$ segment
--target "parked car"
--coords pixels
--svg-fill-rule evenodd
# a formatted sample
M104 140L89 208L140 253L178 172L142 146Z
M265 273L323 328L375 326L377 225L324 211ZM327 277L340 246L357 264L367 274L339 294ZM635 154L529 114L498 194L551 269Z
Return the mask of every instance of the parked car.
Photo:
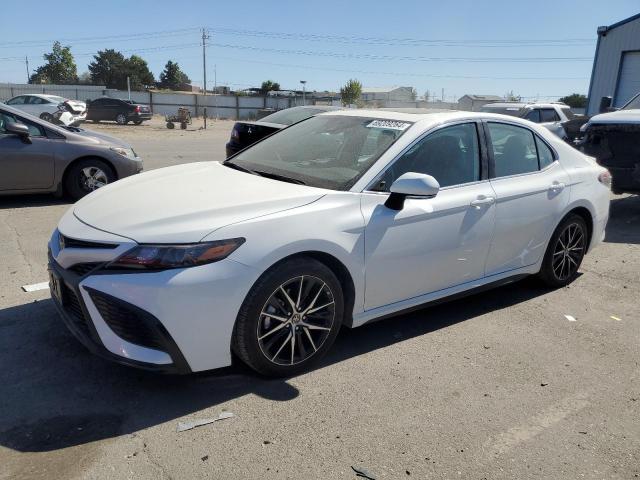
M526 119L542 125L554 133L559 137L570 142L580 135L580 128L588 119L588 117L575 115L571 110L569 106L561 102L541 103L529 103L505 102L503 103L497 103L487 104L481 107L481 111L491 113L496 113L513 116Z
M129 122L139 125L152 118L151 108L147 105L139 104L132 101L105 97L90 101L88 105L88 110L87 119L95 122L106 121L114 121L121 125L125 125Z
M314 115L328 111L339 110L339 107L323 106L302 106L289 108L275 112L257 121L237 121L232 129L230 139L226 146L226 154L227 158L267 136L295 123L306 119Z
M612 189L614 193L640 193L640 92L619 110L596 115L590 118L583 128L583 138L578 145L583 152L596 158L599 164L607 168L612 174Z
M342 326L354 327L431 302L537 274L550 287L563 287L575 279L584 255L602 241L609 212L609 171L541 127L521 119L480 113L456 112L417 115L369 110L350 110L316 115L265 139L224 162L200 162L159 169L107 186L79 201L62 217L48 244L51 294L69 330L94 352L121 363L168 372L192 372L230 365L233 351L246 364L264 375L291 375L326 354Z
M13 97L6 104L23 111L38 117L43 120L53 123L60 124L67 126L78 126L86 120L87 112L86 103L81 101L67 99L59 96L42 94L26 94Z
M0 105L0 195L13 194L54 192L60 195L65 193L73 198L77 199L107 184L142 171L142 161L129 145L115 138L74 127L57 126L7 105Z

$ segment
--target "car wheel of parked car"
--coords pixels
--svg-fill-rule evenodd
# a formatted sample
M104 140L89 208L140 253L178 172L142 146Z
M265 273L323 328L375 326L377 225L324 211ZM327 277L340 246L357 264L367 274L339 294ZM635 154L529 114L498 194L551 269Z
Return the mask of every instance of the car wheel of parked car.
M120 125L125 125L129 122L128 121L126 114L122 113L118 113L116 116L116 123L118 123Z
M49 113L45 112L40 115L40 119L41 119L48 122L53 123L53 116Z
M109 183L114 182L117 178L111 167L101 160L97 159L85 159L73 165L65 174L64 187L66 193L76 200Z
M270 376L287 376L304 369L324 355L334 342L342 323L344 304L342 288L335 274L326 266L317 260L309 258L297 258L280 264L265 272L251 289L239 312L234 330L233 351L250 367L262 374Z
M140 125L144 122L141 120L137 120L133 122L135 125Z
M569 214L559 225L554 232L547 248L539 276L548 285L554 288L558 288L567 285L575 279L588 246L588 230L584 219L576 214Z

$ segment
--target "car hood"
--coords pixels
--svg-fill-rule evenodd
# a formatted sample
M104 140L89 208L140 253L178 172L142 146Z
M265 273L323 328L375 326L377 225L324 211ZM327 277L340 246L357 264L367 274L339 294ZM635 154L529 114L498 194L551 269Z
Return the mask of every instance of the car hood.
M117 138L90 130L81 129L77 129L77 131L71 131L72 135L79 137L79 140L90 143L98 145L117 146L128 148L130 148L129 144ZM67 131L63 132L68 135L70 133Z
M212 232L222 227L254 218L302 206L314 202L326 194L326 190L274 180L238 171L214 162L200 162L164 168L129 177L102 188L85 197L74 206L74 215L84 223L98 229L132 239L139 243L183 243L198 242Z
M622 110L606 113L596 115L590 118L588 124L636 124L640 123L640 109L631 109L629 110Z

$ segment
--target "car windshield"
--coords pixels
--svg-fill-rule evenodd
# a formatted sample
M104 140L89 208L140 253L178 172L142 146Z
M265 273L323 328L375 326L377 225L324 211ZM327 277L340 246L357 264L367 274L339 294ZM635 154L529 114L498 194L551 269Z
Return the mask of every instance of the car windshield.
M287 125L291 125L317 114L321 113L325 110L315 108L297 107L283 110L274 113L262 118L260 121L265 122Z
M500 114L513 116L518 117L522 117L525 113L525 109L518 107L482 107L481 110L483 112Z
M348 190L411 125L411 122L379 119L369 117L321 115L309 119L287 128L276 134L268 137L231 158L227 163L264 175L313 186L337 190Z
M640 93L637 94L637 95L630 100L627 104L622 107L622 110L639 109L640 109Z

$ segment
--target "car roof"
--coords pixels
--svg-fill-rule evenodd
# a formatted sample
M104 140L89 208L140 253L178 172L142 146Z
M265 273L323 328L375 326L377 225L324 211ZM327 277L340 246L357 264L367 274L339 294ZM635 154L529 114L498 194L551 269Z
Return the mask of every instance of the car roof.
M519 108L517 109L526 108L538 107L545 108L552 108L556 106L563 108L569 108L569 106L564 103L560 102L533 102L529 103L521 102L497 102L483 105L481 108L485 108L489 109L494 108Z

